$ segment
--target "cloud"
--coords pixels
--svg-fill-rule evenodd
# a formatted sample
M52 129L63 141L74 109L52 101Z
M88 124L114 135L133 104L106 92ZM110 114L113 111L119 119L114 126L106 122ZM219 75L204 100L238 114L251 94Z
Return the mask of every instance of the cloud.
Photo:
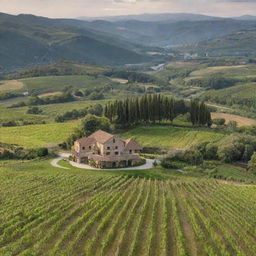
M256 0L221 0L225 2L229 2L244 3L256 3Z
M165 12L175 13L179 12L192 13L198 13L219 16L236 16L246 14L256 15L256 7L252 6L252 5L256 4L256 0L21 0L0 0L1 12L16 14L21 13L31 13L37 15L52 17L68 17L91 16L120 15L146 13L161 13Z

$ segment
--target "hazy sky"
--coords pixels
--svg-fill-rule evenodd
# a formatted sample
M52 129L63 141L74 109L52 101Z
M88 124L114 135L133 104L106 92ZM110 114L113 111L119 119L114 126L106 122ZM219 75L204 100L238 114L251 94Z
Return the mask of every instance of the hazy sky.
M26 13L51 17L68 17L91 16L98 16L121 15L128 14L151 13L171 12L175 13L180 12L193 13L197 13L220 16L235 16L247 14L256 15L256 0L0 0L0 12L4 12L13 14Z

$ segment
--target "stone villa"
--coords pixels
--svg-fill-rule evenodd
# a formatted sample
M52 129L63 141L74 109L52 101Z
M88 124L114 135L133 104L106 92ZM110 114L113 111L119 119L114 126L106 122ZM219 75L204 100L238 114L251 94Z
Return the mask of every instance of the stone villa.
M98 168L108 168L123 167L132 166L140 163L141 159L139 154L142 149L141 145L134 140L131 139L123 140L109 133L99 130L89 136L82 138L74 142L74 149L72 152L72 160L79 163L89 164Z

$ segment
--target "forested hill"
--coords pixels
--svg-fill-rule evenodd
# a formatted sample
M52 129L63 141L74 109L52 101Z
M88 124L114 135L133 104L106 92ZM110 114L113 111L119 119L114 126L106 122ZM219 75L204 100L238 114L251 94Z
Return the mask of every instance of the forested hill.
M107 35L102 32L97 32L85 26L85 21L62 19L51 19L29 15L20 15L16 16L0 13L0 72L18 69L30 65L67 59L81 61L98 64L109 65L117 65L122 64L137 63L145 61L149 59L149 57L141 53L135 51L136 46L122 41L114 36Z
M195 45L187 46L189 47L184 48L185 51L189 51L199 53L199 55L203 55L207 54L210 56L218 57L223 56L241 56L256 57L256 25L254 29L237 31L225 36L214 39L203 41Z
M256 27L256 20L245 20L227 19L225 18L212 20L210 16L208 20L178 20L174 22L173 20L159 21L148 21L128 20L124 20L111 22L103 20L96 20L86 23L87 26L93 29L115 35L125 40L128 40L135 43L139 42L141 44L157 47L168 47L189 45L194 43L198 43L201 41L213 39L221 37L237 31L251 29Z

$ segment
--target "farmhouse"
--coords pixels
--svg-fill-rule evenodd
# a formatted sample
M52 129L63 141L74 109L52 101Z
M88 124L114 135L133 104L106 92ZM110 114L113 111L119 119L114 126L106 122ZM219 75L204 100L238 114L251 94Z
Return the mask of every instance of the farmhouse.
M88 164L95 167L100 168L106 168L121 167L132 166L140 163L141 160L139 154L142 148L136 141L131 139L123 140L109 133L99 130L89 136L82 138L74 142L74 149L72 152L72 160L76 162Z

